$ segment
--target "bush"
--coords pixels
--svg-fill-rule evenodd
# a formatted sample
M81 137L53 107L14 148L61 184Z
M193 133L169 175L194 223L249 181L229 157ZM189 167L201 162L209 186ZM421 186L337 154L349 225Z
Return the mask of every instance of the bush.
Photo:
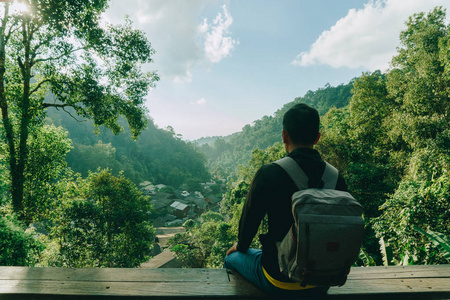
M374 227L378 238L383 237L388 247L391 247L394 258L394 262L399 263L430 264L435 264L446 263L443 253L440 253L436 246L424 235L414 230L414 226L420 228L426 231L430 230L441 233L447 236L450 234L450 176L446 174L433 181L422 181L406 180L401 183L399 187L386 203L381 206L382 211L382 215L374 220Z
M0 266L34 266L39 259L40 254L44 248L43 244L36 240L32 234L24 231L17 220L12 216L8 215L4 217L0 217Z

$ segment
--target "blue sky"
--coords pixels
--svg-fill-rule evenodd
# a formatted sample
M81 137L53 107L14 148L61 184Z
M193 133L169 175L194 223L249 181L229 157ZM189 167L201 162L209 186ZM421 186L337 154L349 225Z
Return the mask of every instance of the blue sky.
M121 23L127 14L136 27L144 31L156 52L153 64L144 67L148 70L156 70L161 78L156 87L149 92L146 103L151 116L160 128L170 126L187 141L207 136L226 135L239 131L242 127L266 115L271 115L285 104L304 94L309 90L315 90L329 83L333 86L349 82L352 78L377 69L387 70L398 45L398 36L409 16L420 11L429 11L437 5L450 9L450 0L365 0L229 0L225 1L213 0L112 0L104 18L109 23Z

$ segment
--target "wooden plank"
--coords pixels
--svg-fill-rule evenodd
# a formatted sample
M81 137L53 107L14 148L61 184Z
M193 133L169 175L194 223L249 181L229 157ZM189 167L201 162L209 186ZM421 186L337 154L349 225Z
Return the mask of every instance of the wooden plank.
M450 280L447 278L435 278L429 279L423 278L421 279L393 279L385 280L379 279L377 280L371 279L349 280L343 287L333 287L329 289L327 299L344 299L348 300L357 299L363 299L367 300L378 299L388 300L395 299L415 299L419 300L430 299L450 299Z
M60 295L123 296L141 296L164 297L174 296L181 297L212 297L221 296L225 297L242 296L263 297L262 293L254 287L248 284L239 284L245 281L236 280L229 282L198 282L194 284L190 282L154 282L147 284L140 282L100 282L78 281L47 281L25 280L0 280L0 294L32 294ZM445 279L421 280L406 279L402 280L376 281L368 280L351 281L342 287L329 289L329 298L345 295L349 297L359 295L363 297L380 297L387 294L408 296L419 293L430 294L428 298L432 298L432 293L447 292L446 296L450 296L449 281Z
M89 280L102 280L106 278L114 280L124 280L139 281L137 280L147 281L154 277L159 278L164 277L167 281L172 279L177 280L192 280L192 277L198 277L199 275L203 278L215 276L225 277L225 271L220 269L125 269L104 268L90 269L56 268L39 268L17 267L0 267L0 279L21 279L25 277L41 279L60 279L63 277L69 280L88 280L86 277L90 278ZM435 265L433 266L400 266L378 267L368 267L352 268L348 279L356 280L364 277L364 279L373 278L406 278L423 277L432 278L437 277L450 278L450 265Z
M434 278L430 279L424 278L419 279L401 279L377 280L371 279L349 280L343 287L334 287L330 288L329 293L330 295L337 294L371 294L390 293L394 294L399 293L409 293L432 292L448 292L450 295L450 280L446 278Z
M153 282L149 285L144 282L101 282L79 281L64 281L10 280L0 280L0 294L20 294L73 295L112 296L150 296L154 297L161 296L194 297L237 296L253 296L258 294L263 295L259 290L254 287L247 284L242 284L242 281L202 282L176 282Z
M87 298L121 296L129 298L148 297L154 299L164 298L169 299L179 298L188 299L213 298L254 299L267 298L264 294L238 274L227 275L226 270L220 269L86 269L51 268L0 267L0 300L7 299L58 299L63 296L67 299ZM450 265L438 266L397 266L383 267L353 268L346 284L342 287L334 287L330 288L327 299L401 299L450 299Z
M349 279L359 279L363 277L364 279L375 278L408 278L423 277L432 278L439 277L450 278L450 265L448 264L446 265L429 265L407 266L389 266L385 267L381 266L371 267L356 267L352 268L349 275Z
M118 281L149 282L158 282L162 281L169 282L212 282L228 280L228 276L225 269L151 269L137 268L133 269L121 268L108 268L86 269L64 268L39 268L17 267L0 267L0 280L46 280L69 281Z

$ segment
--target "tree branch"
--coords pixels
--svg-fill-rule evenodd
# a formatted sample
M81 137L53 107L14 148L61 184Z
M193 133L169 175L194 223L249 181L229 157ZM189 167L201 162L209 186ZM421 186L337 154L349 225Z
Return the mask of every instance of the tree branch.
M18 25L18 20L17 18L13 18L13 21L8 31L6 27L8 22L11 18L9 15L9 3L6 3L5 9L4 11L4 15L2 19L1 32L4 38L4 44L8 44L7 43L13 31L17 30L16 25Z
M5 41L7 42L9 39L12 33L17 30L20 26L18 23L18 19L14 19L14 21L11 25L9 29L8 33L5 34Z
M87 120L79 120L75 117L68 111L64 108L69 107L74 107L73 105L65 104L47 103L42 103L42 106L45 108L49 107L53 107L57 109L58 111L61 107L62 110L68 114L75 120L78 122L84 122Z
M38 54L38 49L43 45L49 42L50 42L51 38L50 34L49 36L48 34L47 38L40 41L33 48L31 52L32 52L32 62L34 65L34 60L39 53Z
M32 91L28 94L31 95L37 91L39 90L39 89L44 83L52 81L50 79L46 79L44 80L43 80L37 84L37 86L32 90L30 90Z
M62 108L64 109L66 107L73 107L73 106L68 104L64 104L48 103L42 103L43 108L52 107L54 107L58 109L58 108Z
M84 47L80 48L78 48L71 51L66 52L56 57L51 57L43 59L36 59L33 63L33 65L37 63L42 62L48 61L55 60L59 59L65 56L80 50L82 50L86 48Z

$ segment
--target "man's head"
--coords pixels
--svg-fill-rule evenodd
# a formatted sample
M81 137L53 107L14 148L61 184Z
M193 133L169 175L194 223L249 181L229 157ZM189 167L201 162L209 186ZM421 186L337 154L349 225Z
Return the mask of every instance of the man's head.
M285 114L283 120L283 142L285 143L286 149L289 152L296 148L301 146L306 147L311 147L316 144L320 136L319 130L320 118L317 110L305 104L297 104L288 110Z

